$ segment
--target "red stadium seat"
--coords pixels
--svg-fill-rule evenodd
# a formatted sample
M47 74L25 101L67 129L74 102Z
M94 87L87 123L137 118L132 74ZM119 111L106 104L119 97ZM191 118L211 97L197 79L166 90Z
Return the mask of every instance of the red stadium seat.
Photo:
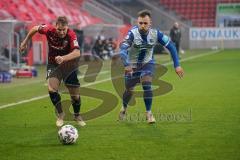
M1 18L5 18L10 16L4 16L6 15L10 15L16 19L23 21L31 21L35 23L48 23L54 21L57 16L64 15L68 17L70 24L80 24L80 28L81 27L88 25L102 22L103 20L91 16L88 12L80 10L80 6L82 5L83 1L84 0L74 0L70 1L64 0L60 1L38 0L20 0L16 1L11 0L8 0L4 1L0 1L0 6L6 14L0 14Z
M180 15L184 18L186 18L193 21L192 22L193 26L197 26L210 27L215 26L216 8L217 4L220 3L239 3L240 1L240 0L183 0L179 1L173 0L159 0L160 4L164 6L166 8L173 10L176 14Z

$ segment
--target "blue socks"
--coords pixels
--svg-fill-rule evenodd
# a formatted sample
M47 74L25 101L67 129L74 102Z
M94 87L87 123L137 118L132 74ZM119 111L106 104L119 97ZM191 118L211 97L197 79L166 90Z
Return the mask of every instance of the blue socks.
M125 90L124 94L123 95L123 107L126 109L129 102L132 96L132 91L128 90Z
M149 112L151 111L152 101L153 94L151 86L151 82L142 82L142 87L144 91L143 95L144 101L146 107L146 111ZM125 90L124 94L123 95L123 107L126 108L127 108L127 106L132 96L132 91L130 90Z
M152 94L151 82L142 82L142 87L144 91L143 97L144 95L144 100L146 108L146 111L149 112L151 111L152 102L153 92Z

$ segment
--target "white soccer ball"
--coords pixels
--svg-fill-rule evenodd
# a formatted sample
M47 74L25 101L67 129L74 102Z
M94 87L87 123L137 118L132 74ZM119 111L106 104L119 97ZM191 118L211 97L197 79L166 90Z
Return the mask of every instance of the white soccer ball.
M61 143L66 144L71 144L75 143L78 138L78 131L74 126L70 125L65 125L63 126L62 126L60 130L58 132L58 136Z

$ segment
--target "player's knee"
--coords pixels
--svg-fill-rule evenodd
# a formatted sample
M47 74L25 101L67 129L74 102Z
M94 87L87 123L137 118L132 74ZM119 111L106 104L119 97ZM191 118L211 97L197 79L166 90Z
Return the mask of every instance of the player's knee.
M147 81L143 81L145 82L142 82L142 87L144 91L151 91L152 89L151 84L152 86L151 82Z
M57 88L54 87L50 85L48 85L48 92L58 92Z
M80 95L71 95L71 99L74 100L79 100L80 99Z

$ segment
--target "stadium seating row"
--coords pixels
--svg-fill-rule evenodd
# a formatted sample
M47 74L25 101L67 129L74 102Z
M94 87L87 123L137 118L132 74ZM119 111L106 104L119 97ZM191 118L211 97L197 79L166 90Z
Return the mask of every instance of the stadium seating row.
M192 21L193 26L202 27L211 27L215 26L216 8L217 4L220 3L239 3L240 1L238 0L160 0L160 4L164 6L167 9L172 10L177 13L177 14L182 16L183 19L190 20Z
M93 17L88 13L87 12L80 9L82 4L83 0L75 0L70 3L65 0L61 1L38 0L37 0L2 0L0 3L1 8L2 12L1 11L0 18L4 19L8 18L5 13L8 13L14 19L16 19L22 21L29 21L33 22L40 23L52 22L57 16L64 15L68 17L71 24L79 24L80 27L86 26L92 24L98 23L102 21L101 19Z

